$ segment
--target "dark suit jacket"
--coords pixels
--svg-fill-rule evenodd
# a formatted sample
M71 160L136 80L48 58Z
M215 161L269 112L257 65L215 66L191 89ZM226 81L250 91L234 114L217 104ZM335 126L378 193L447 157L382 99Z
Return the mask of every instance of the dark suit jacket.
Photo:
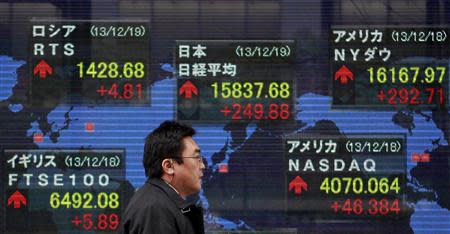
M204 230L202 209L194 205L188 203L182 198L170 187L162 179L156 178L151 178L135 193L127 207L122 218L122 224L120 233L133 234L174 234L178 233L189 234L203 234Z

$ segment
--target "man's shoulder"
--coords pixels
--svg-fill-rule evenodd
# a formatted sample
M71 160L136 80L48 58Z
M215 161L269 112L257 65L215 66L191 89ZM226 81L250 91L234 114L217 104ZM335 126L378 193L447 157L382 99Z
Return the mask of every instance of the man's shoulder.
M122 218L123 226L123 233L163 233L163 231L167 231L170 233L176 233L175 229L177 226L180 218L178 214L180 213L175 204L168 196L162 188L156 184L147 182L137 190L131 199L126 208ZM164 223L170 226L161 226Z
M162 188L161 188L156 185L146 182L143 186L136 191L131 200L130 203L131 204L135 203L137 206L142 207L148 208L149 207L157 207L166 206L167 204L170 200L169 198Z

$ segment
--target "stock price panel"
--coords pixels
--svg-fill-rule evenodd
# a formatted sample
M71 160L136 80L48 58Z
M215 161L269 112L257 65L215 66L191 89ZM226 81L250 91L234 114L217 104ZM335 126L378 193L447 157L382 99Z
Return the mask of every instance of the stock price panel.
M422 27L416 28L390 27L336 27L331 28L330 55L332 72L333 108L366 108L391 110L406 108L420 110L446 107L448 103L448 89L449 81L448 62L444 54L448 54L448 49L445 45L448 40L447 35L447 28Z
M347 137L339 137L323 135L301 135L288 136L285 140L285 151L287 191L286 195L287 203L286 209L291 212L307 212L311 214L332 220L377 219L400 219L404 218L406 204L404 198L406 181L405 142L404 135L378 135L374 134L360 135L347 135Z
M293 59L295 55L294 41L178 41L176 51L176 63L178 79L177 86L178 93L177 98L177 118L184 121L195 122L201 121L206 122L248 122L253 120L264 121L274 121L288 123L294 119L295 111L295 98L296 83L292 77L293 71Z
M23 232L29 229L28 213L41 212L41 217L35 217L37 223L34 229L52 231L48 229L49 223L44 217L53 217L53 221L59 231L77 232L92 231L101 231L105 233L114 233L118 230L123 209L124 196L121 184L125 177L125 164L124 151L115 149L91 150L82 150L40 149L36 150L6 149L2 163L3 179L5 183L3 194L8 196L7 201L8 207L3 211L6 218L6 224L3 231L7 233Z
M93 20L79 21L59 21L39 20L31 22L30 30L29 73L32 77L28 94L29 104L36 107L51 106L45 99L58 99L70 104L107 105L147 104L149 100L148 86L149 80L149 53L149 27L147 21L97 21Z

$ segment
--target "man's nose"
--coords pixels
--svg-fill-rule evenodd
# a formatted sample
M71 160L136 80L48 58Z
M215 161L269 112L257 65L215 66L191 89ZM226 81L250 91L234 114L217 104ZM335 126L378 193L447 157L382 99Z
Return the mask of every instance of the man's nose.
M205 169L205 167L204 158L201 162L200 170L201 169Z

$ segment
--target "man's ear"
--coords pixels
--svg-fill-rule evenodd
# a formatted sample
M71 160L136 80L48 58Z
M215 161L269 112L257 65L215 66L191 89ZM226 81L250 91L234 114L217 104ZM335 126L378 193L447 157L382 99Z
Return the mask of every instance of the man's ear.
M172 175L174 174L173 161L172 159L164 159L161 164L163 171L167 174Z

